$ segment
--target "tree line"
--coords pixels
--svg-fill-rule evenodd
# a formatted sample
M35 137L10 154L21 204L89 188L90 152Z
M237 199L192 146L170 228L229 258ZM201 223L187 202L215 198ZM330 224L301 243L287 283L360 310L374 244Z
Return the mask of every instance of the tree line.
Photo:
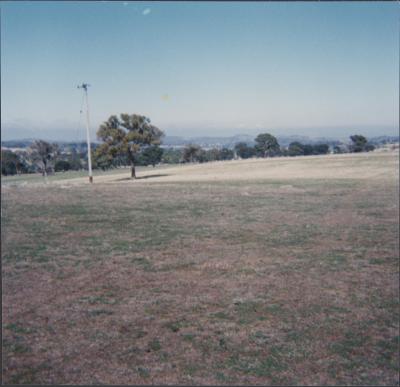
M149 118L135 114L120 114L119 116L113 115L98 128L97 135L98 139L102 141L100 145L94 144L92 152L92 164L94 169L106 169L126 166L130 166L131 178L136 178L136 166L154 165L161 163L180 163L220 161L239 158L293 156L322 155L331 152L329 144L303 144L297 141L290 143L288 147L281 147L276 137L268 133L261 133L256 137L254 147L242 141L237 143L233 149L223 148L204 149L198 145L190 144L181 149L172 148L166 149L160 147L164 133L158 128L152 124ZM33 143L25 152L15 152L5 149L1 149L2 175L9 175L40 172L45 176L49 173L62 171L87 169L87 153L83 150L78 151L74 148L68 152L63 152L57 144L39 140ZM350 145L337 145L332 148L332 153L366 152L374 150L374 146L362 135L352 135Z

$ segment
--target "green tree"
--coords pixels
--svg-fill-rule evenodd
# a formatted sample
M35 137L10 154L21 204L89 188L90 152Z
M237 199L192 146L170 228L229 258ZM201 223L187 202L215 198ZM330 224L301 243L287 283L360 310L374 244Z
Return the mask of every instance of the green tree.
M1 149L1 173L6 176L9 175L13 175L17 173L17 167L18 159L17 155L10 150L7 150Z
M291 156L299 156L304 155L304 145L299 142L296 141L289 144L288 151L288 155Z
M80 156L75 148L73 148L72 147L71 152L68 156L67 161L69 162L71 171L72 170L80 170L82 166L81 165L81 160Z
M133 114L120 114L120 119L115 115L110 116L108 120L103 123L98 130L97 135L103 142L100 146L96 148L95 156L102 161L103 165L110 165L116 157L126 156L131 168L131 178L136 178L135 167L136 159L142 148L151 145L159 145L164 134L162 131L150 123L150 119L144 116Z
M246 159L255 156L256 152L255 153L255 148L253 147L248 146L245 142L240 142L236 144L234 148L236 152L237 156L242 157L240 158Z
M223 157L222 150L221 150L217 148L213 148L206 151L205 152L205 161L215 161L222 160L222 155Z
M163 153L163 149L161 148L157 145L154 145L147 147L143 150L142 154L142 158L146 166L147 165L152 165L154 168L156 164L157 164L161 162Z
M277 137L275 137L268 133L263 133L258 135L255 139L256 144L255 147L257 154L263 157L272 156L279 154L280 148L279 144L276 138Z
M58 172L62 171L63 172L67 171L71 169L71 166L69 162L65 160L58 160L55 164L55 171Z
M329 145L327 144L317 144L313 146L314 149L313 154L318 155L323 154L327 154L329 151Z
M339 154L343 153L343 152L342 148L338 145L335 145L333 149L333 153L335 154Z
M313 146L314 145L308 144L304 144L304 145L300 143L298 143L302 145L303 153L305 155L313 155L315 150Z
M115 158L116 156L109 153L104 150L106 149L102 148L99 147L93 150L92 151L92 165L93 169L101 169L104 171L107 169L115 167L114 162L115 164Z
M33 163L37 164L42 172L42 176L46 177L51 162L55 162L56 159L59 154L59 148L57 144L52 144L42 140L38 140L31 145L28 150L29 156Z
M177 164L181 162L182 162L183 157L183 153L181 149L175 149L171 148L169 149L165 149L163 153L162 160L162 162L170 164Z
M361 135L351 135L350 138L352 142L350 148L352 152L361 152L365 151L365 148L367 144L367 138Z
M209 161L211 161L207 159L207 153L204 149L200 147L200 148L196 154L196 158L198 162L203 163Z
M369 143L367 143L364 148L365 151L367 152L375 150L375 146L373 144Z
M220 151L220 159L223 160L230 160L234 158L234 154L233 150L226 148L222 148Z
M35 165L32 163L29 154L27 150L23 150L21 151L16 151L15 154L16 154L18 159L16 165L16 170L17 174L24 173L35 173L36 171Z
M190 162L199 161L199 159L201 156L202 150L200 146L192 144L186 145L183 151L183 161L186 162Z

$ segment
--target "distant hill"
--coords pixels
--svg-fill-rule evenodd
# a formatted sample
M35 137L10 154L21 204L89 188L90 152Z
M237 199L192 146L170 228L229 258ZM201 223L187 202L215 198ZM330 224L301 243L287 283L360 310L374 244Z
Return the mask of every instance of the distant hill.
M370 143L377 145L382 144L398 143L399 141L399 136L379 136L377 137L372 137L368 139Z
M18 148L19 149L28 148L36 139L24 139L22 140L13 140L1 141L1 147L3 148L14 149ZM54 141L49 141L50 143L54 143L58 144L61 150L70 149L68 150L74 149L78 151L87 151L87 143L83 141L81 142L76 142ZM92 149L95 149L100 143L91 142Z
M190 144L198 145L206 149L215 147L220 148L234 148L235 144L240 142L244 142L251 146L255 144L254 140L256 136L244 134L237 134L239 135L224 137L213 137L209 136L199 137L189 137L167 136L163 139L162 146L167 148L180 147ZM286 147L291 143L297 141L304 144L312 144L325 143L331 146L350 142L349 138L316 137L314 138L298 135L292 135L288 136L277 136L278 141L281 146ZM25 148L31 145L35 139L23 139L21 140L9 140L1 142L1 146L5 148ZM369 142L375 145L399 142L399 136L387 136L372 137L368 138ZM79 142L55 141L62 149L69 148L74 148L81 151L86 150L86 142L83 141ZM92 142L92 147L94 148L100 143L96 142Z
M166 136L163 140L163 146L184 146L189 144L193 144L198 145L205 148L212 147L224 147L233 148L236 143L240 142L253 143L254 141L254 136L246 135L238 135L227 137L213 137L209 136L199 137L188 137L170 136Z
M181 147L191 143L205 148L216 147L222 148L223 147L232 148L239 142L244 142L250 145L254 145L255 135L240 134L235 136L225 137L192 137L166 136L162 144L167 147ZM343 143L350 143L350 137L311 137L299 135L290 135L288 136L277 136L277 139L280 145L286 147L291 143L296 141L305 144L311 144L313 145L323 143L333 146ZM399 142L399 136L380 136L378 137L371 137L367 140L376 145L388 143L394 143Z
M30 146L34 141L34 139L23 139L19 140L15 140L1 141L1 145L2 147L11 148L24 148Z
M244 134L234 135L236 136L224 137L194 137L190 138L175 136L167 136L163 141L163 145L167 147L180 147L189 144L193 144L198 145L204 148L216 147L220 148L224 147L229 148L233 148L238 142L244 142L251 146L255 144L254 140L257 136ZM328 143L330 145L335 145L340 142L341 139L329 138L311 138L306 136L296 135L292 135L290 136L277 136L278 141L281 146L287 146L292 142L297 141L306 144Z

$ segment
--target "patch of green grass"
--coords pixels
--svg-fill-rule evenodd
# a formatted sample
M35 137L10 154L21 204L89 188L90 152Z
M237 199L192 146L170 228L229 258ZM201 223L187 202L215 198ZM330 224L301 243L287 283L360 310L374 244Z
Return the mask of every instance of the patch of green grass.
M139 348L135 346L131 347L130 347L123 353L124 355L137 354L141 353L141 352L140 348Z
M132 360L137 361L138 357L143 355L143 350L136 346L130 346L129 348L121 352L117 355L118 359L122 361L127 363L128 366L132 367Z
M194 342L195 340L196 335L189 333L187 334L183 334L182 336L183 340L190 342Z
M276 346L272 346L269 350L269 354L265 354L257 353L252 356L248 355L239 356L238 354L232 355L227 362L227 366L235 371L260 377L270 377L285 371L288 367L281 354L281 349Z
M228 349L228 345L227 340L223 337L219 339L218 342L219 347L223 350L227 350Z
M165 351L162 351L158 353L158 358L160 362L165 362L169 360L170 358L169 353Z
M256 331L256 332L249 335L249 339L254 342L258 345L264 346L266 344L270 341L270 337L265 333L261 331Z
M193 376L201 370L203 368L197 363L189 363L185 364L183 372L188 375Z
M136 368L138 373L142 378L146 378L150 377L150 370L148 368L139 366L139 367Z
M220 382L226 383L227 382L231 382L231 378L230 378L223 373L224 372L219 371L215 373L215 378Z
M161 349L161 345L160 341L156 338L151 341L150 341L148 345L150 350L155 351L159 351Z
M216 351L220 351L221 350L215 337L209 336L200 336L196 342L196 347L202 352L203 356L208 356Z
M87 303L91 305L98 304L106 304L113 305L117 303L117 300L113 298L110 297L113 297L107 294L103 294L105 295L95 296L86 296L79 298L78 302Z
M247 275L252 275L256 274L256 270L252 269L254 268L248 268L245 267L241 268L236 272Z
M3 346L6 351L10 353L17 354L22 354L31 352L31 348L26 345L22 342L22 338L20 336L16 336L12 341L8 339L3 340Z
M277 304L272 304L266 305L259 301L253 301L244 301L235 303L234 308L237 317L240 324L244 324L251 323L257 320L264 320L272 316L276 316L286 321L287 316L287 312L281 305Z
M170 264L166 264L160 267L157 271L163 272L164 271L171 271L184 270L194 266L196 264L193 262L177 262L179 263Z
M99 310L91 310L87 312L90 317L96 317L102 315L111 315L115 312L113 312L109 310L101 309L97 309Z
M121 252L125 252L132 251L134 247L134 243L131 241L121 240L117 240L115 241L114 241L112 246L113 250Z
M214 318L225 320L229 320L231 319L231 315L230 317L227 313L220 311L219 312L213 313L210 315L213 319Z
M19 324L13 323L9 323L11 324L7 324L3 327L6 329L8 329L15 333L20 334L29 334L33 332L32 328L26 328Z
M101 331L97 330L95 331L89 335L90 340L92 341L105 340L109 340L110 338L109 334L106 334L108 333Z
M24 261L22 260L41 262L48 262L49 257L43 255L46 251L48 247L46 244L40 242L35 244L30 243L28 244L24 243L18 244L13 246L12 250L4 253L2 257L5 261L15 262Z
M244 324L252 322L264 312L264 306L261 302L255 301L244 301L235 303L235 307L234 309L239 320L239 323Z
M164 327L170 330L175 333L179 331L182 328L186 326L187 326L187 322L184 320L178 320L180 321L176 321L166 322L168 323L164 324Z
M400 336L398 335L393 337L389 340L380 340L377 344L379 349L377 361L381 366L387 367L391 368L399 373L400 367L399 361L400 341Z
M350 331L345 334L344 338L338 341L331 344L330 347L331 351L343 357L344 358L349 359L354 356L354 353L359 350L363 346L367 343L367 337L359 333L352 331Z
M303 246L310 243L316 238L320 236L321 231L315 225L310 225L306 227L303 225L281 225L279 224L267 233L251 230L246 230L243 226L241 230L234 233L230 232L223 235L223 238L228 240L232 243L237 244L255 243L263 245L266 248L272 248L284 246Z
M297 330L294 330L290 331L286 334L286 338L288 342L292 342L299 343L305 340L307 336L305 335L303 331Z
M312 259L315 265L319 263L319 266L324 269L331 271L338 271L346 269L348 265L348 261L347 257L343 254L333 251L325 254L319 257L315 256Z
M379 258L373 258L369 260L369 263L373 265L381 265L386 263L387 261L385 259Z
M41 372L51 370L50 364L46 362L42 362L39 366L35 367L30 366L26 366L22 369L11 376L11 384L42 384L39 375Z
M144 271L149 272L154 271L155 269L151 261L148 259L144 257L134 257L136 258L132 258L130 261Z
M281 314L284 312L284 308L279 304L270 304L265 306L265 309L268 314L273 314L273 315L277 314Z

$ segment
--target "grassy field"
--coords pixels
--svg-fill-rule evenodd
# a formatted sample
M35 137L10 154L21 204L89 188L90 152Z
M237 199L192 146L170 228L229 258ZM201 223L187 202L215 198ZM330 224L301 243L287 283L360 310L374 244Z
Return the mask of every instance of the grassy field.
M2 183L8 185L13 185L40 184L45 183L46 181L40 173L35 173L33 174L27 174L8 176L2 176ZM83 170L81 171L75 171L57 172L57 173L48 175L47 180L47 183L51 183L59 181L62 181L79 178L86 178L87 181L88 172ZM120 168L112 169L104 171L100 170L93 170L93 176L97 178L102 178L102 179L106 176L112 176L118 174L124 173L129 175L130 167L122 167ZM137 172L147 171L153 167L144 167L138 166L136 168ZM170 166L163 166L163 170L164 169ZM156 170L160 167L157 167L153 170Z
M235 161L142 170L137 181L128 180L129 172L116 171L96 177L93 186L84 178L54 179L45 184L39 179L30 182L9 180L2 183L3 370L3 383L100 384L172 384L397 385L399 375L399 205L398 152Z

